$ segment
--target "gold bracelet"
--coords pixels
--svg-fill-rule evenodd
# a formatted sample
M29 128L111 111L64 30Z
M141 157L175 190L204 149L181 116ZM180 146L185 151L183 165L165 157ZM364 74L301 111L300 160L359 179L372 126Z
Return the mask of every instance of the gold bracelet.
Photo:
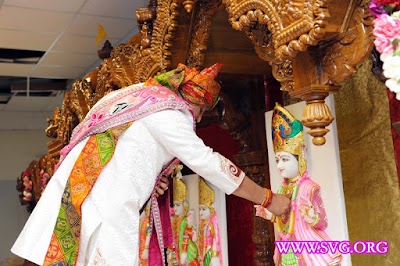
M264 200L261 204L262 207L267 208L270 204L272 200L273 194L271 190L266 188L265 187L266 195L266 196Z

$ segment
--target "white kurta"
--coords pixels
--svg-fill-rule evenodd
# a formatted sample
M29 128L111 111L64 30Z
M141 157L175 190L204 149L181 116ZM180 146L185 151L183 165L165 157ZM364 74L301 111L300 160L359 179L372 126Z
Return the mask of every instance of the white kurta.
M139 211L151 194L155 185L156 178L164 167L175 157L179 158L182 162L195 172L228 194L236 190L244 178L244 174L234 167L231 162L205 145L201 139L197 137L193 129L193 116L187 111L165 110L153 114L134 122L120 137L113 156L109 162L103 169L92 190L82 205L82 222L80 244L77 265L139 265L139 239ZM21 257L40 265L43 263L50 241L58 213L62 196L66 182L75 162L87 140L87 138L72 149L50 181L42 196L13 247L11 251Z

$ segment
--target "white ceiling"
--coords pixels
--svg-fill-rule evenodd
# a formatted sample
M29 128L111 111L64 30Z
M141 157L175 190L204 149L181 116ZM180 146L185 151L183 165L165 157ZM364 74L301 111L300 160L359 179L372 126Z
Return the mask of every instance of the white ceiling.
M0 76L8 76L38 78L58 78L75 80L84 76L101 62L97 55L97 51L102 47L105 39L109 40L114 47L125 42L138 31L135 12L138 7L144 7L148 5L148 0L5 0L0 0L0 48L46 51L44 55L37 64L0 63ZM42 97L14 97L6 104L0 104L0 112L52 112L62 99L62 97ZM96 47L96 39L99 23L103 26L107 34L106 38Z

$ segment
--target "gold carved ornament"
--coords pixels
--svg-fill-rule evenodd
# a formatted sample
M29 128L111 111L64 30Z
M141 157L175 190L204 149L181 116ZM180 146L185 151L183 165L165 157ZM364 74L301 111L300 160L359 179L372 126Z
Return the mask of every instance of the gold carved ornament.
M200 69L204 67L204 54L207 49L207 42L209 37L211 25L211 21L213 16L217 11L222 4L221 0L203 0L197 4L196 14L195 12L194 17L193 21L194 25L192 27L193 29L190 42L189 50L187 58L187 66L190 67Z

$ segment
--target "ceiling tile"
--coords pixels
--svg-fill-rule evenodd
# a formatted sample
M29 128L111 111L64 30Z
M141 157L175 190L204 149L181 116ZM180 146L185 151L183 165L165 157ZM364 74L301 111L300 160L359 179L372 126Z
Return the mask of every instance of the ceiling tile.
M70 12L74 12L78 11L85 1L86 0L67 0L69 1L61 0L36 0L32 1L20 0L5 0L3 4L9 6L15 6L29 8L47 10L57 11Z
M58 34L59 33L40 33L28 32L12 30L0 30L0 48L19 49L45 51L49 48L54 41Z
M55 107L61 107L62 103L64 99L64 92L61 91L57 96L49 97L39 97L13 96L8 103L4 109L5 111L12 112L22 112L26 111L39 112L54 112Z
M149 0L115 0L111 1L103 0L0 0L0 48L34 50L46 51L45 55L38 65L0 63L0 76L28 77L37 78L61 78L70 79L70 85L76 79L80 78L90 71L102 61L97 56L97 50L101 49L105 40L96 46L96 38L99 24L103 25L107 34L106 38L115 47L122 42L126 42L130 37L138 32L135 13L137 7L144 7L148 5ZM12 113L23 114L37 114L47 112L53 113L55 107L60 106L63 99L63 92L55 97L27 97L13 96L8 104L0 105L0 120ZM7 126L7 128L42 128L46 127L45 117L41 125L32 117L22 120L18 119L15 124Z
M8 111L29 111L36 112L41 111L41 110L46 103L48 97L32 97L18 96L14 96L9 101L5 110Z
M41 32L62 32L67 24L68 24L74 15L71 13L63 13L46 11L16 7L3 6L0 10L0 24L2 29L15 29L28 31Z
M78 15L67 29L67 33L80 34L84 34L88 36L96 37L98 32L98 27L100 23L106 32L108 38L115 38L120 39L124 37L136 28L137 26L135 19L125 19L105 17L86 15Z
M0 113L0 121L6 121L6 123L0 123L0 133L4 130L43 130L48 127L47 118L52 116L52 113L48 112L29 111L11 111L5 110Z
M93 53L97 55L97 50L99 50L104 43L103 40L97 47L95 42L96 38L93 36L92 37L78 36L73 34L69 34L65 33L60 38L54 46L53 46L51 51L56 51L77 52L89 54ZM115 44L118 43L118 39L107 38L115 48Z
M78 78L82 75L83 75L86 69L82 67L83 68L75 67L77 68L67 67L57 66L45 65L41 65L36 68L32 73L31 77L52 78L57 78L74 79Z
M3 76L14 76L25 77L30 76L35 66L36 65L24 64L2 63L0 63L0 75Z
M49 97L39 97L13 96L10 100L6 106L5 111L21 111L44 112L53 112L57 106L61 107L64 93L60 92L59 96Z
M99 58L96 53L88 54L75 53L65 52L47 52L40 63L40 65L56 65L68 67L74 67L87 68L93 65Z
M148 0L118 0L108 1L88 0L82 9L80 13L101 16L114 17L134 19L136 17L135 12L138 7L146 7L148 4Z

